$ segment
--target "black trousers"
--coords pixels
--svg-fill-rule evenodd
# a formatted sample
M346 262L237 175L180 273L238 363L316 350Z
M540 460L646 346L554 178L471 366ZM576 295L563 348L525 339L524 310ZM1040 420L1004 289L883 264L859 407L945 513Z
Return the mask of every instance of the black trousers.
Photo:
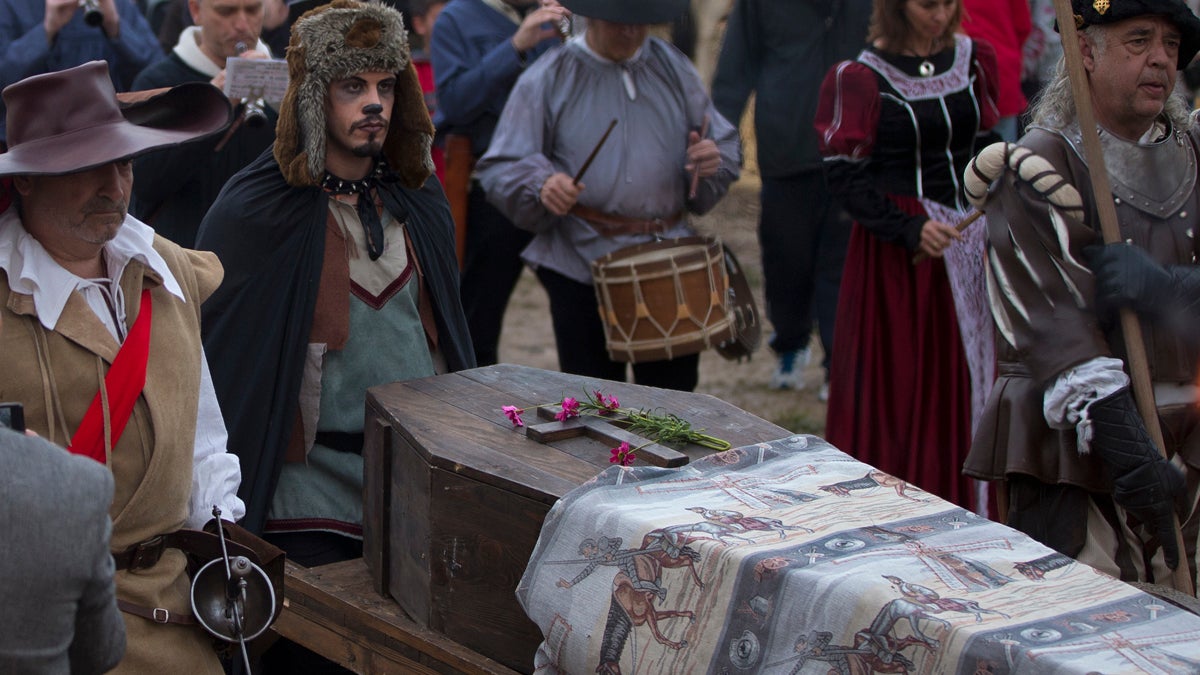
M533 237L532 233L520 230L486 200L485 193L477 182L473 182L468 198L467 232L464 264L460 279L460 294L475 352L477 366L493 365L498 362L498 347L505 309L523 268L520 253Z
M766 313L775 331L769 345L777 353L807 348L815 319L819 331L825 356L823 364L828 372L830 355L834 349L833 336L839 289L851 224L831 195L822 171L818 169L783 177L762 177L759 235L763 267Z
M593 284L583 284L545 268L539 268L537 275L549 296L560 370L567 373L600 378L622 382L626 381L626 363L611 360L607 353L604 329L600 316ZM634 383L682 391L693 391L698 383L699 353L662 361L633 364Z

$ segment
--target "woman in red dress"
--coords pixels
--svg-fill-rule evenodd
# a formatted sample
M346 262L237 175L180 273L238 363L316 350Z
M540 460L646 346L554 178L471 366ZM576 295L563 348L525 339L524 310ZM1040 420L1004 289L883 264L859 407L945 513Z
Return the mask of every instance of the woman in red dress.
M983 296L981 222L959 235L955 228L967 209L961 186L963 170L977 149L977 136L996 123L994 53L989 45L958 34L962 0L875 0L868 45L855 60L834 65L823 82L816 121L830 186L854 220L839 299L826 428L827 439L837 447L882 470L968 508L976 508L971 483L960 471L971 437L973 392L980 408L991 376L991 326ZM957 285L970 291L957 308L947 262L958 264ZM914 265L918 251L929 257ZM968 356L977 365L973 379Z

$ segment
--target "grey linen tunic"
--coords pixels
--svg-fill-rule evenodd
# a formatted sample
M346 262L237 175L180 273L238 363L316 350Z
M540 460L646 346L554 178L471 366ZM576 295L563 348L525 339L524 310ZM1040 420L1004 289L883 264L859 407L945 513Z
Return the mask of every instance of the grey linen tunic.
M589 51L582 37L578 37L542 57L520 77L502 114L489 150L477 165L477 174L491 202L518 226L536 235L521 257L533 268L545 267L582 283L592 284L589 262L619 248L654 240L654 235L601 236L589 223L574 216L557 217L544 208L539 199L540 186L556 171L575 176L613 118L619 121L581 181L585 187L577 201L584 206L632 218L667 218L685 211L701 215L711 209L738 177L741 152L736 128L716 111L695 69L678 50L652 36L633 58L618 64ZM691 178L685 170L688 132L701 129L706 115L709 119L708 134L720 149L721 163L716 175L701 179L694 200L687 197ZM695 233L684 218L660 235L664 238L689 236Z

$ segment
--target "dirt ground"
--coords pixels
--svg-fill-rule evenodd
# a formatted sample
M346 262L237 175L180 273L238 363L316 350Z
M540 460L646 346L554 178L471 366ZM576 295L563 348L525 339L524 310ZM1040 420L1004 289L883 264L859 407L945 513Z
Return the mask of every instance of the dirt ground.
M766 387L774 366L774 356L764 342L772 330L764 312L764 341L752 358L738 362L726 360L713 349L701 355L699 392L710 394L795 432L823 434L826 406L818 400L817 393L823 376L820 368L819 341L814 334L812 362L805 374L806 387L798 391L776 391ZM717 236L731 248L741 263L759 306L763 313L761 260L757 237L760 179L751 166L712 212L693 221L698 232ZM557 359L546 294L530 271L525 270L506 313L499 351L501 361L553 370L557 370Z

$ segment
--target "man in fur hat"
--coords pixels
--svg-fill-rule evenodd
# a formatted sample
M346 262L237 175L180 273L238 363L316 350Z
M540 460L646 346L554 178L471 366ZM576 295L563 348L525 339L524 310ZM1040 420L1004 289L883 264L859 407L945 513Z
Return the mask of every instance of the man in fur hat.
M740 148L736 129L717 112L692 64L674 47L648 34L650 24L668 22L685 10L686 0L567 0L562 5L587 19L586 32L543 56L521 75L507 102L490 145L477 170L488 198L518 226L536 234L521 256L535 270L549 296L560 368L565 372L624 382L626 364L609 359L590 269L590 262L618 249L655 240L694 235L686 215L705 213L716 205L739 174ZM633 364L634 379L640 384L690 391L698 384L698 353L665 360ZM578 184L573 179L612 119L618 124Z
M12 176L16 199L0 218L0 400L23 402L26 425L46 439L106 465L114 477L111 543L115 562L118 603L124 615L128 647L118 673L222 673L211 639L191 616L185 554L173 535L178 529L202 527L217 504L227 519L240 519L244 507L235 494L240 476L237 458L225 452L225 431L200 341L200 305L221 281L222 269L215 256L178 247L126 213L132 179L131 159L141 153L216 134L230 123L228 99L208 84L187 84L120 110L106 64L95 61L75 68L28 78L4 89L10 149L0 156L0 176Z
M1200 450L1196 386L1198 356L1194 337L1180 330L1200 300L1200 268L1196 264L1200 201L1196 186L1200 133L1181 100L1172 96L1178 70L1189 63L1200 47L1200 20L1179 0L1073 1L1081 49L1112 195L1093 195L1069 80L1063 66L1033 109L1033 127L1019 143L1047 160L1083 197L1083 220L1074 219L1009 171L1000 180L987 204L992 311L1001 337L999 374L966 463L968 475L1007 482L1007 523L1055 549L1121 579L1166 583L1182 552L1195 574ZM1132 305L1140 314L1163 434L1173 463L1161 458L1133 402L1115 306ZM1103 247L1094 202L1113 198L1124 243ZM1182 521L1186 551L1178 551L1173 515Z
M367 387L474 367L473 353L459 299L452 222L447 203L432 173L430 150L433 130L413 66L399 13L385 6L338 0L304 14L294 25L287 55L291 80L282 103L274 148L232 178L201 224L197 247L216 252L227 270L226 281L205 305L205 344L214 364L214 380L230 431L230 449L242 458L248 529L263 531L301 565L314 565L361 556L364 397Z

